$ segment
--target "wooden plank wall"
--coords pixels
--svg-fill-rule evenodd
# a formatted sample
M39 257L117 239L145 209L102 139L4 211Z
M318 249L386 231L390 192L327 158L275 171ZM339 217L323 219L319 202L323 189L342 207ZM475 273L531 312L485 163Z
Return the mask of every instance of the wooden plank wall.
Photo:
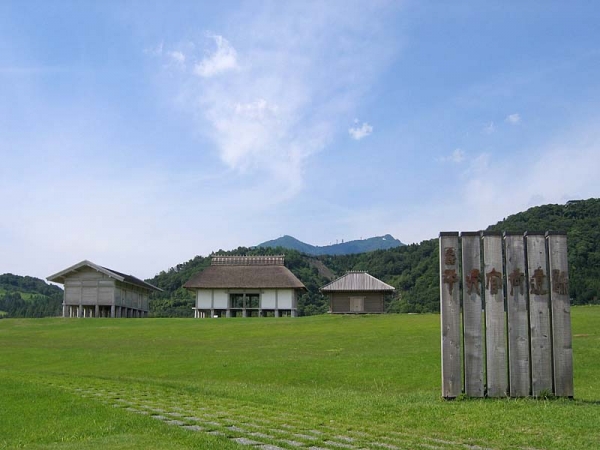
M465 232L460 235L455 232L442 232L439 239L442 366L442 397L455 398L463 392L470 397L539 396L546 392L563 397L573 397L573 363L566 234L562 233L527 233ZM463 335L464 357L461 365L461 330ZM485 327L482 326L482 305L485 318ZM462 372L464 368L464 392L462 388Z
M440 265L440 287L441 299L440 303L441 315L442 388L442 396L447 399L455 398L462 393L462 383L460 349L460 277L458 260L459 256L459 240L457 232L440 233L439 261Z
M545 234L536 233L526 233L526 246L528 265L528 279L530 331L532 395L536 397L545 392L552 392L553 385L552 374L552 351L550 314L548 268L548 263Z
M527 294L527 286L525 272L525 247L523 234L505 233L504 237L505 245L505 268L507 283L507 311L508 333L509 368L510 397L524 397L530 395L530 369L529 328Z
M573 397L573 366L569 290L569 280L567 256L567 238L565 233L547 233L550 276L550 290L552 314L552 327L554 374L554 392L556 396Z
M485 381L484 368L483 318L482 291L481 248L481 237L479 232L461 232L462 254L463 292L462 291L463 313L464 359L465 394L471 397L483 397L485 393L484 388Z
M506 321L504 299L502 242L502 234L498 232L483 232L483 253L484 257L486 329L487 393L488 397L500 397L508 395L507 339L506 334Z

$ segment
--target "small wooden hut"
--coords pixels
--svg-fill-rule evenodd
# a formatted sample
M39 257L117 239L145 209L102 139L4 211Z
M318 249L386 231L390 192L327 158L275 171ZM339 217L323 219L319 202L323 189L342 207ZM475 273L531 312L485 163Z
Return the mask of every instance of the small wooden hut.
M385 295L394 292L395 288L387 284L363 271L350 271L343 276L322 287L321 292L329 296L330 304L330 313L341 313L345 314L350 313L358 314L365 313L385 313Z
M191 278L184 287L196 293L196 303L194 309L194 318L216 317L297 316L297 295L306 288L291 271L284 266L284 256L214 256L211 261L211 265Z
M133 318L148 317L148 297L151 292L162 290L133 276L100 266L89 261L85 260L47 278L48 281L64 284L63 317L129 317Z

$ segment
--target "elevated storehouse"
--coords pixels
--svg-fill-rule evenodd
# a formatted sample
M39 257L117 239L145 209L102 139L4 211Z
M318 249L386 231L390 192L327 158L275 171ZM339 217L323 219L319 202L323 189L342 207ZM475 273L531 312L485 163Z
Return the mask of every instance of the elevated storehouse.
M46 280L64 285L63 317L148 317L148 299L150 292L162 290L133 276L100 266L85 260L79 263L53 275Z
M297 294L306 288L291 271L284 266L284 256L214 256L211 261L211 265L191 278L184 287L196 293L196 303L193 309L195 318L216 317L297 316Z
M385 313L385 295L395 292L395 288L370 275L366 272L358 271L352 271L320 288L321 292L329 296L330 304L330 313Z

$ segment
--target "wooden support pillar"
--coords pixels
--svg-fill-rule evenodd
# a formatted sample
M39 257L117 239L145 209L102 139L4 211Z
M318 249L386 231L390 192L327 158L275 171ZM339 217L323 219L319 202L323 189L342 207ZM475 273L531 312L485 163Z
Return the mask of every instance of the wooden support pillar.
M464 364L465 388L465 394L470 397L483 397L485 393L484 388L485 381L484 368L484 346L482 329L483 325L482 280L483 280L481 264L481 237L479 232L462 232L461 236L462 248L462 257L463 291L462 295L463 305Z
M460 300L459 296L460 276L458 264L458 232L441 232L439 239L440 293L441 347L442 371L442 397L448 399L455 398L461 394L462 386L460 349Z
M566 233L548 232L547 239L550 275L550 294L552 313L552 327L554 382L555 395L563 397L573 397L574 393L573 382L573 370L572 339L569 292L569 278L567 254L567 238Z
M511 397L524 397L530 395L530 369L529 346L529 329L525 266L525 248L524 237L522 233L504 233L507 288L508 351L509 357L509 384Z
M95 313L94 317L98 318L99 316L100 318L100 305L96 304L95 307Z
M492 397L502 397L508 395L509 391L508 378L507 355L506 320L504 300L503 274L502 237L501 232L487 232L483 231L483 240L485 285L486 338L487 372L487 396Z
M63 303L62 313L62 317L64 318L69 317L68 308L68 306Z
M545 234L526 233L526 248L528 263L528 278L530 335L532 394L535 398L544 392L552 392L552 353L550 311L550 291L548 277L548 261Z

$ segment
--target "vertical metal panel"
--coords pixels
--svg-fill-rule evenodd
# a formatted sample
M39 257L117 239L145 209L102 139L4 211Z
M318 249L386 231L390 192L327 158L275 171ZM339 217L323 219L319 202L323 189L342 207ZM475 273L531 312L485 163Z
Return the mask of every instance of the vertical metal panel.
M465 394L472 397L484 397L484 350L482 324L482 284L480 238L480 232L461 232L462 256L463 291L462 295L463 303L464 362L465 386Z
M440 288L441 328L442 395L445 398L454 398L461 394L462 385L460 351L460 276L458 264L458 232L441 232L439 238Z
M531 364L532 396L538 396L543 392L552 392L552 353L549 299L548 262L545 235L526 233L528 269L528 285L530 313Z
M565 233L547 233L548 252L549 258L552 318L552 329L555 395L573 397L573 373L572 350L571 321L570 315L569 282L567 251L567 238Z
M484 269L485 279L486 336L487 384L487 396L496 397L506 396L509 392L508 385L506 332L505 326L506 322L504 304L503 273L502 242L502 235L498 232L483 232Z
M525 247L523 234L505 233L505 253L507 288L507 312L508 334L510 397L524 397L530 395L530 367L529 344L529 329L527 296L525 272Z

